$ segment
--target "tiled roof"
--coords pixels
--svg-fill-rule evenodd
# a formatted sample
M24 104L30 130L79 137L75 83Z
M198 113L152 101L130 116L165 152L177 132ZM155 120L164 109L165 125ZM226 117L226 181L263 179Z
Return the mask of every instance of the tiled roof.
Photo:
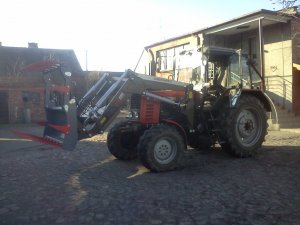
M54 60L63 63L67 66L70 67L73 72L81 72L82 69L76 56L73 50L57 49L30 48L16 47L8 47L0 46L0 76L3 75L7 76L11 75L15 75L21 68L27 65L41 61L50 60Z

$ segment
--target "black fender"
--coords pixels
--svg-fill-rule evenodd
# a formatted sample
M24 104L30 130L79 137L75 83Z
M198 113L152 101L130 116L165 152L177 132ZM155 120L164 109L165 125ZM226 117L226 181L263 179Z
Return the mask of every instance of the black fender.
M229 106L231 108L235 108L235 107L239 101L240 97L243 95L251 95L253 96L262 102L263 105L266 112L270 112L272 111L272 107L270 101L270 100L267 96L262 90L258 89L240 89L233 95L230 94L230 90L232 89L227 89L219 98L215 103L213 107L213 109L215 112L219 112L222 107L224 107L224 104Z
M269 100L265 94L264 93L264 92L259 89L241 89L241 95L251 95L255 97L261 101L264 107L267 112L271 112L272 111L271 104Z

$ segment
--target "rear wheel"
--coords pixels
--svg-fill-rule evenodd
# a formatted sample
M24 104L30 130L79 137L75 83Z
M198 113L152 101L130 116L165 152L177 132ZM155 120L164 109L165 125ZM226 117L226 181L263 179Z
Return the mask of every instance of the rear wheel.
M221 138L223 142L221 145L223 149L237 156L242 157L246 157L253 156L261 146L267 132L267 119L265 111L263 106L261 102L253 96L245 95L240 98L238 105L233 109L221 109L224 110L221 117L221 125L222 133Z
M137 131L135 131L133 127L129 125L127 121L122 121L120 122L115 124L111 129L108 134L107 139L107 145L110 152L113 155L118 159L123 160L129 160L133 159L137 157L137 144L139 139L139 135Z
M139 157L144 166L152 171L158 172L163 171L173 170L178 166L185 147L183 140L180 134L173 128L166 125L157 125L145 131L139 142L138 147L138 151Z

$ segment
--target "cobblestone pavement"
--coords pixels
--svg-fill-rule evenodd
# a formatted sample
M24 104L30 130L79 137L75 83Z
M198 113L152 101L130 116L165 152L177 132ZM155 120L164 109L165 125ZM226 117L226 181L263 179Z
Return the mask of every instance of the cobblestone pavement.
M79 143L75 151L70 152L19 139L8 133L8 127L0 128L0 224L32 225L57 224L75 225L94 224L162 225L219 224L295 225L300 223L300 135L286 132L270 132L260 154L253 158L245 159L239 159L233 158L217 148L211 151L187 151L183 161L183 168L176 171L161 173L151 173L141 166L138 160L124 162L117 160L109 154L106 146L105 135L96 137ZM18 129L28 130L28 126L19 126ZM39 128L31 127L32 132L39 132Z

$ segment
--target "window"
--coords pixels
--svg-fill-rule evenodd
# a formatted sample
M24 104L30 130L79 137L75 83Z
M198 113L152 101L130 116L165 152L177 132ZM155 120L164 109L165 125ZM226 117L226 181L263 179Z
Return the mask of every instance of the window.
M170 71L174 70L176 61L176 57L180 54L180 52L184 50L186 45L181 45L176 47L162 50L158 52L157 61L158 65L158 69L161 71Z
M240 68L239 55L237 54L235 54L230 57L230 71L229 82L229 86L233 86L238 84L240 81Z
M30 102L31 102L35 104L40 104L40 94L38 92L26 91L22 91L22 98L25 103Z
M159 53L160 70L164 71L165 70L173 70L173 59L175 55L174 54L174 49L170 49L166 50L163 50L159 52Z
M260 75L256 73L256 72L251 65L249 65L248 61L248 57L244 55L242 55L240 59L237 54L230 56L230 70L229 85L231 86L236 85L241 82L241 78L243 81L243 85L245 86L250 85L250 81L252 80L252 84L253 83L259 84L261 81Z

